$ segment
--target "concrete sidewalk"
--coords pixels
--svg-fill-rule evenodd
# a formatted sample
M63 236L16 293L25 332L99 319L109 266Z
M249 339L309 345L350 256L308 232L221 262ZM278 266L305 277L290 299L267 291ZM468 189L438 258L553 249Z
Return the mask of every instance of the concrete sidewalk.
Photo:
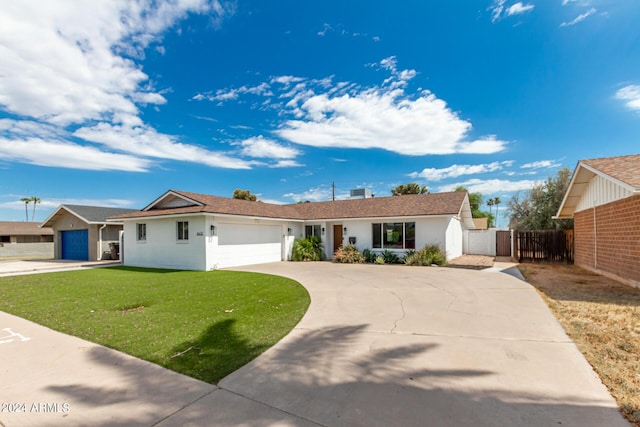
M30 425L287 426L558 426L627 426L611 396L531 286L503 272L397 266L345 265L326 263L274 263L243 269L290 277L305 285L313 300L306 316L288 336L255 360L222 380L217 388L114 351L48 329L0 312L0 402L26 403L26 413L0 413L0 421L5 427ZM33 403L45 403L58 412L30 412Z
M69 260L49 259L39 260L0 260L0 277L39 273L81 269L86 268L91 268L104 267L116 265L120 265L120 262L111 260L105 261L81 261Z

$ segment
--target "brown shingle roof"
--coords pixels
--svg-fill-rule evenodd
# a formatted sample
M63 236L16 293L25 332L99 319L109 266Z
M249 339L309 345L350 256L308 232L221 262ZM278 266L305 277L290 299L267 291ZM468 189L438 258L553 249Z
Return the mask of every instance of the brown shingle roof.
M297 220L390 217L437 215L454 215L460 212L466 193L462 192L456 192L416 195L409 195L362 199L356 199L284 205L248 201L181 191L171 190L171 192L185 197L203 205L162 209L151 209L110 217L116 219L205 212L207 213Z
M580 162L584 164L600 171L612 177L637 189L640 189L640 154L632 155L604 158L585 160Z
M462 192L450 192L448 193L441 193L417 195L408 195L344 200L325 202L307 203L294 205L304 219L331 219L354 218L389 217L418 216L456 214L460 212L466 193Z
M53 229L46 227L41 228L39 223L33 222L4 221L0 221L0 235L53 235Z

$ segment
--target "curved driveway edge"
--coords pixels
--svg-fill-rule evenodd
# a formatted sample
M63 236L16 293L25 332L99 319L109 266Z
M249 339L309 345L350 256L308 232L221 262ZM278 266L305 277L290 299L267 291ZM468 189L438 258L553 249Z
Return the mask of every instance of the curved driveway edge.
M241 270L286 276L301 282L311 293L311 307L297 327L284 339L255 360L222 380L218 387L250 400L298 417L295 425L310 423L327 426L628 426L607 390L534 289L527 283L499 271L476 271L456 269L290 262L245 267ZM163 422L160 426L203 425L222 409L212 394ZM282 418L280 425L291 425L292 419ZM249 421L245 425L260 425Z

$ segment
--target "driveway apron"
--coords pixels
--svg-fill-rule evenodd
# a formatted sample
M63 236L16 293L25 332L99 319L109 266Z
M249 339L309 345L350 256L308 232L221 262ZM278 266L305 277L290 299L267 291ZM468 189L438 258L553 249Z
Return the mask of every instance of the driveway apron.
M219 387L236 395L295 416L298 422L331 426L628 426L607 390L534 289L527 283L495 269L485 272L457 269L396 266L348 265L322 263L277 263L247 267L243 270L286 276L297 280L309 290L312 302L308 313L290 334L260 357L222 380ZM212 394L163 422L161 426L204 425L222 409ZM283 419L282 425L291 425L291 419Z

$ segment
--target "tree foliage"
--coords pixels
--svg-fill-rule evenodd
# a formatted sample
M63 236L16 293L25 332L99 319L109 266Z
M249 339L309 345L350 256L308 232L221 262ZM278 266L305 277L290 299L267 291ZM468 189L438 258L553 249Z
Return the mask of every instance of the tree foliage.
M419 184L411 182L405 185L402 184L397 186L396 188L391 190L392 195L397 196L401 195L414 194L425 194L430 192L426 186L420 186Z
M492 228L494 217L491 212L481 211L480 208L483 204L483 198L482 194L478 192L472 193L469 192L466 187L460 186L454 190L460 192L467 192L469 200L471 212L473 218L488 218L488 226Z
M573 226L573 220L554 220L552 217L556 215L562 201L568 188L571 177L571 171L567 168L563 168L557 172L556 177L549 176L546 181L540 184L536 185L523 196L519 193L513 196L507 203L507 208L511 221L511 226L516 229L521 230L556 230L571 229Z
M233 199L247 200L252 201L257 201L257 196L251 193L250 190L235 189L233 193Z

